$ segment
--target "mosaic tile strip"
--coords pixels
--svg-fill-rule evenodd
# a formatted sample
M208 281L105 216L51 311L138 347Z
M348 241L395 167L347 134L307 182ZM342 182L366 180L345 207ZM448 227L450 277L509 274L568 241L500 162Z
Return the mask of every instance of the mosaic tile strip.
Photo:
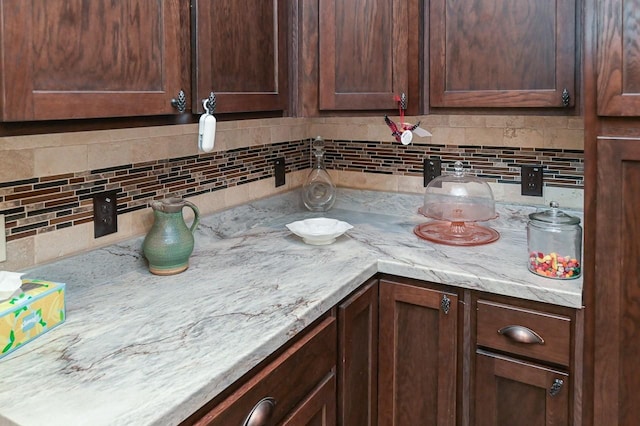
M148 207L150 201L171 195L187 197L219 190L273 177L273 161L279 157L286 157L286 171L290 172L310 168L309 140L257 146L207 154L119 166L111 168L10 182L0 183L0 214L5 214L7 240L13 240L93 221L93 194L110 190L117 190L118 215Z
M441 145L413 143L407 146L394 142L361 142L334 140L326 144L326 163L328 168L339 170L360 171L372 173L413 176L423 176L423 158L441 158L443 173L453 173L453 163L461 160L467 172L492 182L520 184L520 171L522 165L541 165L543 169L545 186L551 186L575 188L583 188L584 164L584 152L579 150L507 147L471 146L463 145Z
M118 166L104 169L0 183L0 214L5 214L7 240L13 240L93 221L92 195L109 189L118 191L118 214L146 208L152 200L172 195L187 197L219 190L273 177L273 161L278 157L286 157L286 172L308 169L311 165L310 139L244 148L221 152ZM584 151L575 150L421 144L416 143L406 146L394 142L326 140L326 164L328 169L395 175L422 176L423 158L437 157L442 160L443 173L453 173L453 162L461 160L468 172L493 182L520 184L520 166L524 164L540 164L544 170L545 185L572 188L583 188Z

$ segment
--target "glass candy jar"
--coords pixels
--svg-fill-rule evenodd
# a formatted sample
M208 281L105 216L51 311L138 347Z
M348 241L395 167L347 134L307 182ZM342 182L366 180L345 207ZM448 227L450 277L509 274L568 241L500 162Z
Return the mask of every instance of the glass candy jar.
M328 211L334 204L336 197L336 188L331 179L325 167L324 160L324 139L319 136L312 142L315 158L313 168L307 177L303 185L302 195L304 204L309 211Z
M528 254L529 252L528 269L535 274L554 279L573 279L581 276L581 261L582 231L579 218L567 214L559 210L558 202L550 202L551 209L530 214L527 226Z

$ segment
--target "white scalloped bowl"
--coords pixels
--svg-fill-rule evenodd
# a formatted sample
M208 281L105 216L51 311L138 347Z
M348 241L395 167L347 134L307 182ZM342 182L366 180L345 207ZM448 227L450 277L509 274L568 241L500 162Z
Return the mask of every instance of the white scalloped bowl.
M311 218L287 224L286 227L297 236L301 237L306 244L315 245L325 245L333 243L337 237L341 236L346 231L353 228L349 223L329 218Z

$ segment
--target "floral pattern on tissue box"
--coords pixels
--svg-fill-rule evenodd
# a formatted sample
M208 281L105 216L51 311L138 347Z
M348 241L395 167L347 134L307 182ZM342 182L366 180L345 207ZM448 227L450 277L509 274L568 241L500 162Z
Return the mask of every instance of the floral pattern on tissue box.
M8 354L39 336L64 322L65 318L65 284L61 283L39 280L23 279L20 293L7 300L0 302L0 359Z

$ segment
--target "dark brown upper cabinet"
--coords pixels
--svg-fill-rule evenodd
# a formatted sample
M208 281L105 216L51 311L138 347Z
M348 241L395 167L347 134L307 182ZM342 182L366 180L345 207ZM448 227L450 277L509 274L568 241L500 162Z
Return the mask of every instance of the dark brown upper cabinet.
M601 0L596 2L598 21L598 30L596 34L598 38L597 59L598 68L597 89L597 114L604 116L640 116L640 42L640 19L638 15L638 2L626 0Z
M430 105L436 107L558 107L573 106L575 97L576 31L576 0L431 0L429 17Z
M319 0L319 110L375 110L394 109L399 106L394 97L408 91L408 26L408 0Z
M181 0L131 0L120 2L104 0L1 0L1 51L2 59L1 82L2 102L1 117L3 121L23 121L172 114L177 113L171 102L182 88L189 95L188 73L182 72L188 59L188 26L189 4ZM186 28L181 23L182 18L186 19Z
M286 110L288 105L288 49L287 44L288 12L286 0L195 0L194 4L195 24L195 82L194 111L203 112L202 100L208 98L211 92L215 92L216 100L215 112L220 113Z

